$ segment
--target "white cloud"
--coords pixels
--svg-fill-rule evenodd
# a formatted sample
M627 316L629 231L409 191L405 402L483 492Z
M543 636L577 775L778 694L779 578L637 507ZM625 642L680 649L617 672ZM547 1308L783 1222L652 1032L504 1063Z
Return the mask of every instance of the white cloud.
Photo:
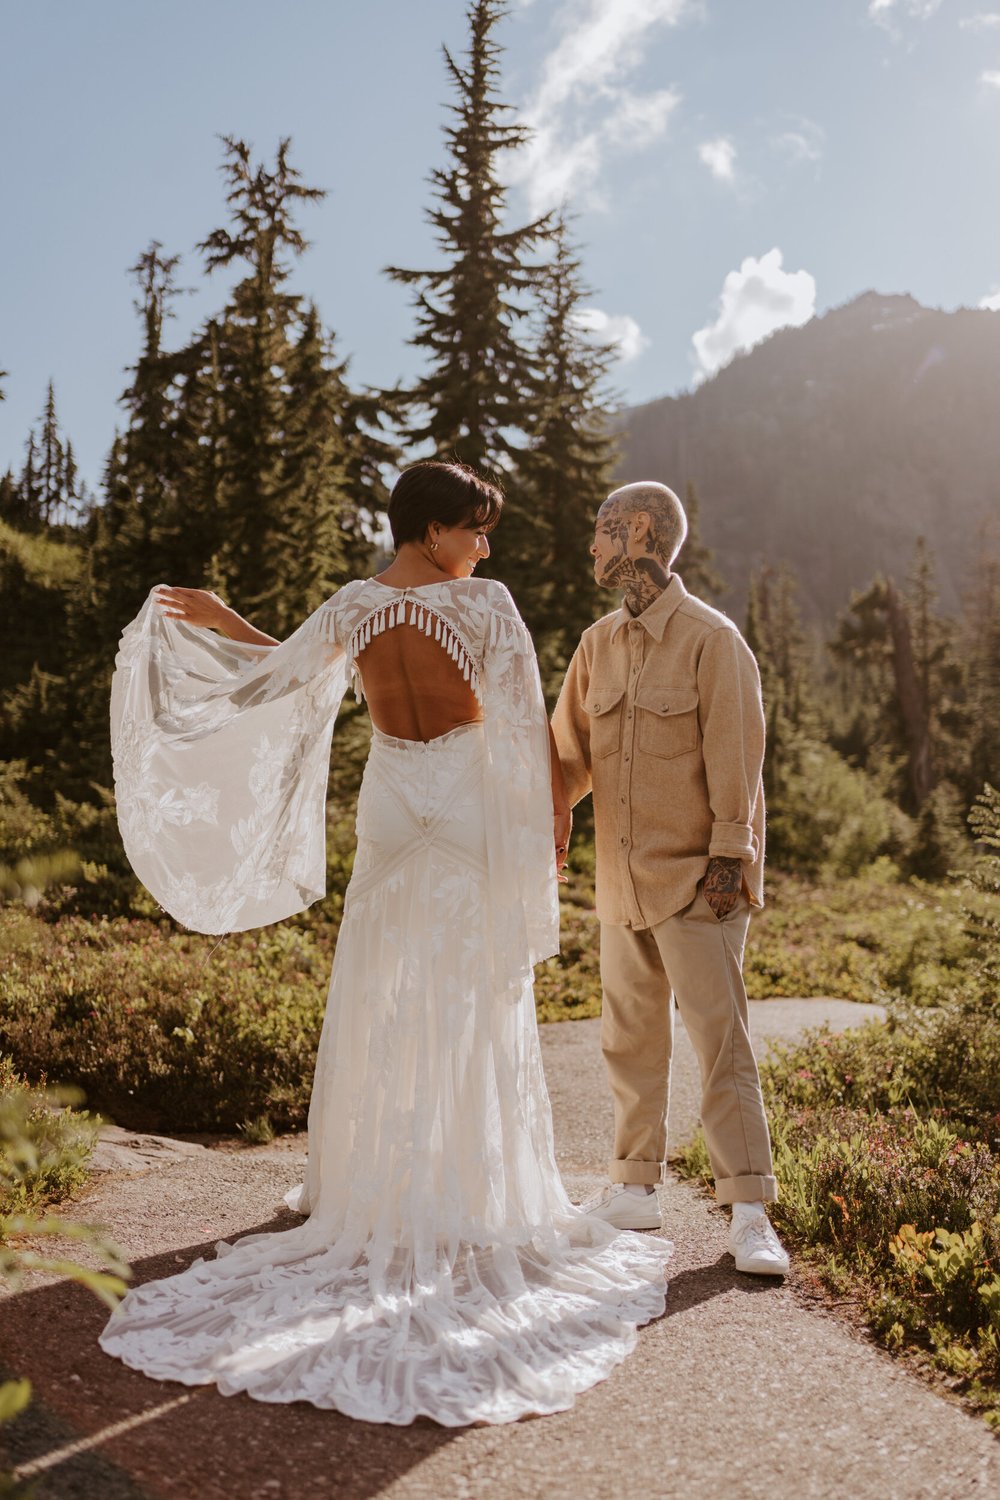
M917 20L926 20L940 8L941 0L869 0L868 15L870 20L898 38L899 34L896 22L898 18L904 17Z
M703 142L698 147L698 157L717 180L732 183L735 176L734 165L737 152L732 142L723 136L714 140Z
M979 301L978 306L982 309L1000 312L1000 289L994 289L990 294L984 297Z
M782 251L775 247L760 258L746 257L739 268L726 276L720 297L718 318L692 335L696 363L695 384L714 374L738 352L751 348L782 327L803 325L815 314L816 284L812 275L804 270L789 272L784 269Z
M825 132L817 123L805 118L795 120L794 125L772 138L773 146L788 156L794 164L807 163L817 163L822 160L826 139Z
M969 17L964 17L959 20L960 29L980 32L995 29L1000 29L1000 12L981 12Z
M610 314L595 307L582 309L573 315L574 320L579 328L594 337L596 342L617 346L618 357L623 364L635 360L649 345L649 339L642 331L636 320L627 314Z
M980 76L980 81L987 86L1000 89L1000 70L984 70Z
M674 91L667 89L644 95L627 95L621 100L606 127L613 140L627 146L643 146L665 133L670 115L680 102L680 96Z
M629 77L645 56L654 29L675 26L701 9L702 0L569 0L558 16L559 36L552 50L543 58L538 85L521 112L521 118L534 132L531 142L507 158L506 180L524 189L532 215L560 206L574 196L592 207L603 206L600 182L607 156L617 150L639 149L663 136L682 96L673 87L641 92L630 86Z

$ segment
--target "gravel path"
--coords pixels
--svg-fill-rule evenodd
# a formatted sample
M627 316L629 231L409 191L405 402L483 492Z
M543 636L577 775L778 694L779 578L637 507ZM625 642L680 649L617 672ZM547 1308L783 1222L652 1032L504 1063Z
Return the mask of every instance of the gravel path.
M612 1500L637 1491L667 1500L842 1500L952 1500L1000 1494L1000 1446L985 1426L932 1390L811 1299L809 1280L794 1273L783 1285L738 1276L726 1251L726 1217L692 1187L672 1180L660 1194L676 1252L666 1317L641 1332L638 1352L568 1413L506 1427L445 1432L425 1422L401 1429L372 1427L305 1406L273 1407L145 1379L101 1354L94 1343L105 1314L90 1295L66 1282L33 1285L0 1301L0 1358L9 1371L30 1376L37 1398L27 1413L5 1430L7 1461L36 1476L36 1500L343 1500ZM102 1150L103 1167L75 1209L78 1217L108 1221L131 1257L139 1281L168 1273L226 1236L294 1222L275 1206L301 1171L304 1141L296 1136L255 1149L181 1147L118 1133ZM544 1027L543 1041L562 1167L574 1194L597 1185L608 1146L608 1111L596 1021ZM835 1026L857 1024L872 1008L831 1001L769 1001L752 1006L758 1045L826 1019ZM682 1036L678 1043L671 1117L675 1141L692 1127L697 1111L693 1060Z

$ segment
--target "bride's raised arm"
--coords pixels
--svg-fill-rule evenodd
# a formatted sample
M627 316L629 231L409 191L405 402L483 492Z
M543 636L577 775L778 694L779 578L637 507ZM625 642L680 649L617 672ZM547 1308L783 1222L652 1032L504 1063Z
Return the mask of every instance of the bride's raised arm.
M325 800L333 722L347 686L348 666L340 626L340 594L327 601L281 644L242 621L244 639L227 638L215 632L241 618L204 592L156 588L122 636L112 687L111 729L119 823L126 851L137 874L163 908L185 925L201 932L219 933L270 924L303 909L325 893ZM179 601L188 594L188 609L163 607L160 596Z
M156 602L166 618L182 620L191 625L213 629L232 640L242 643L271 647L278 645L279 641L254 627L212 591L162 585L154 591Z

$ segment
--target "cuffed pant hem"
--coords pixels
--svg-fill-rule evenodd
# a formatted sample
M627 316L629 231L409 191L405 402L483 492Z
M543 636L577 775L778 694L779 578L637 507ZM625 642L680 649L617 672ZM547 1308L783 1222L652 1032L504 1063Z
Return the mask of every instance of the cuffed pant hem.
M717 1202L721 1204L731 1204L735 1202L776 1202L778 1197L778 1187L776 1178L771 1175L748 1175L729 1179L717 1179L715 1183L715 1194ZM633 1179L639 1181L647 1179Z
M628 1159L624 1160L612 1160L609 1165L608 1179L613 1183L644 1185L656 1185L666 1181L666 1164L650 1161Z

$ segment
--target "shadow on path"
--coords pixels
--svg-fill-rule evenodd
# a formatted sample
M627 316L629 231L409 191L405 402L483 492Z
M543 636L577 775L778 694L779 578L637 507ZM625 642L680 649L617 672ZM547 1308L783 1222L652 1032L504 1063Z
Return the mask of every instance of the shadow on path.
M665 1317L669 1318L690 1310L720 1295L735 1291L745 1295L765 1292L773 1294L774 1289L784 1278L767 1276L753 1276L736 1271L731 1254L725 1253L713 1264L681 1271L670 1278Z
M0 1432L0 1469L14 1469L33 1485L34 1500L244 1500L335 1500L366 1500L377 1495L468 1429L444 1429L423 1419L406 1428L369 1424L302 1403L268 1405L243 1396L225 1398L212 1386L194 1387L152 1380L102 1353L96 1341L108 1313L91 1293L71 1282L61 1282L13 1294L0 1300L0 1348L4 1373L29 1378L34 1391L31 1407ZM175 1274L201 1255L212 1256L216 1238L199 1244L169 1251L133 1263L134 1284ZM299 1218L284 1213L235 1236L286 1229Z

